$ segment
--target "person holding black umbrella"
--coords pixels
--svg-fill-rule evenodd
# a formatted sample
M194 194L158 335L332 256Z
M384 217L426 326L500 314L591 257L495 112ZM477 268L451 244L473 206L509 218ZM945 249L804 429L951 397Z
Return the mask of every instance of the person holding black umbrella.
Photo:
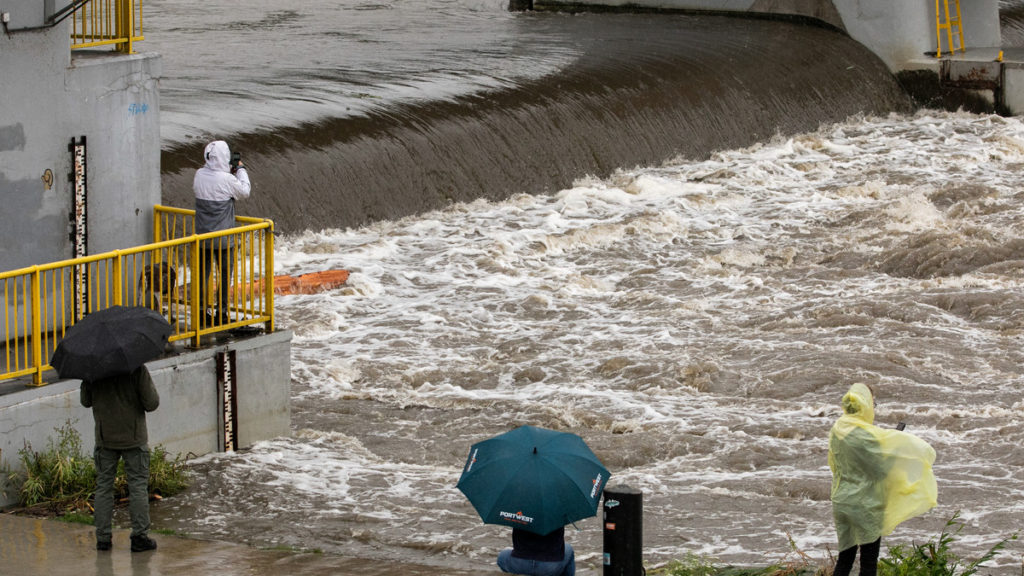
M83 406L92 409L95 422L95 444L94 457L97 476L94 519L98 550L105 551L112 548L113 485L119 461L124 460L129 492L129 510L132 524L131 551L138 552L156 549L157 543L148 537L149 523L148 489L150 456L145 414L159 407L159 395L144 364L162 354L173 328L159 313L143 306L128 307L115 305L88 314L70 327L57 345L49 363L61 378L81 379L80 401Z
M95 422L95 444L94 457L97 483L94 504L94 522L96 530L96 548L102 552L112 548L112 520L114 501L114 482L119 460L124 460L129 496L129 510L131 521L131 552L141 552L156 549L158 544L147 535L150 527L148 493L150 455L145 412L154 411L159 405L159 395L144 365L127 374L121 374L94 381L82 381L79 400L83 406L92 409Z

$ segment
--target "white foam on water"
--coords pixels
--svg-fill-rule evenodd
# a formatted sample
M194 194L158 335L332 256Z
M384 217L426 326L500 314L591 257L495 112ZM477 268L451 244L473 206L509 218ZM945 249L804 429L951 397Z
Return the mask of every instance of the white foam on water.
M307 232L278 241L277 272L295 274L338 267L353 271L346 286L320 295L279 297L279 324L293 330L293 413L302 429L292 438L259 444L247 453L201 461L230 495L248 490L274 500L279 524L309 526L306 544L349 553L402 557L411 550L452 563L485 562L508 542L505 529L482 526L455 486L470 444L523 423L568 430L581 434L612 471L612 481L644 490L645 558L655 564L697 553L729 564L785 560L792 541L814 558L834 547L825 441L843 393L854 380L872 383L879 391L878 424L890 427L901 421L936 448L940 507L897 528L885 546L933 539L957 509L965 523L955 550L974 557L1019 528L1024 512L1024 433L1019 425L1024 404L1021 341L1022 270L1014 243L1024 226L1024 206L1017 193L1024 156L1024 125L1018 119L925 111L914 116L858 118L808 134L717 154L705 161L675 160L662 166L619 172L606 180L586 179L557 194L478 202L358 229ZM600 570L600 523L592 518L571 535L585 574ZM213 507L197 524L226 532L258 512L228 497L235 507ZM997 556L991 574L1018 572L1023 548L1018 540ZM932 251L928 239L939 231L950 249ZM432 518L429 535L417 522Z

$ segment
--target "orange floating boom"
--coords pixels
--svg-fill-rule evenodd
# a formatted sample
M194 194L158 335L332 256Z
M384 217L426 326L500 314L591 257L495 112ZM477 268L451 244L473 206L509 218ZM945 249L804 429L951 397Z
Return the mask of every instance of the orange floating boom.
M336 288L345 284L350 274L347 270L328 270L324 271L304 274L298 276L280 275L274 277L274 293L278 295L303 294L315 294ZM256 282L250 285L237 284L230 290L233 298L235 291L240 291L240 296L244 298L252 294L261 294L264 286L262 282Z
M346 270L330 270L319 272L303 274L296 277L285 275L274 276L274 294L311 294L325 291L342 286L347 280L350 273Z

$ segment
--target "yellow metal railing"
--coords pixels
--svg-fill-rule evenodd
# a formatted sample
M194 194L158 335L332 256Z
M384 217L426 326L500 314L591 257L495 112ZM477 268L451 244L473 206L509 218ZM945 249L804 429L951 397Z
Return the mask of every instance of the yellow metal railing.
M85 314L115 305L145 306L159 311L172 326L171 342L190 339L192 347L199 347L202 339L217 332L263 323L267 332L274 331L273 221L253 218L236 218L236 228L202 235L194 235L194 211L158 206L154 207L154 243L122 250L0 273L0 345L4 352L4 363L0 368L0 380L31 375L34 386L43 384L43 372L50 369L49 359L65 332ZM230 278L224 278L221 269L211 264L218 249L228 253ZM227 303L223 310L218 304L218 294ZM204 283L208 294L201 298L200 287ZM217 314L208 314L208 306L216 308Z
M78 49L112 45L120 52L133 53L133 43L145 39L142 33L143 23L142 0L85 0L71 17L71 49Z
M942 58L942 37L941 30L946 29L950 54L954 56L956 49L954 45L952 27L956 26L958 30L959 43L961 52L965 52L963 33L962 20L959 0L954 0L956 17L955 19L951 19L949 4L951 0L942 0L945 17L945 23L943 23L940 13L940 0L936 0L935 4L936 20L937 47L936 58Z

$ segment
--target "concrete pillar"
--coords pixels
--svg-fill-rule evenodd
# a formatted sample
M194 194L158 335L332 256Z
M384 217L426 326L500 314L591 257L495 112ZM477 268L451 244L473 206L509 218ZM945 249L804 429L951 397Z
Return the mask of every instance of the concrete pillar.
M906 69L911 62L936 53L936 0L904 0L896 3L891 0L835 0L835 5L850 36L873 51L895 72ZM999 26L998 0L964 0L960 3L963 26L964 44L968 49L998 47L1002 41ZM943 51L948 53L948 44L945 31L942 32ZM951 17L955 19L955 0L950 0ZM944 22L944 0L940 0L939 7ZM959 47L959 37L954 28L954 45Z

